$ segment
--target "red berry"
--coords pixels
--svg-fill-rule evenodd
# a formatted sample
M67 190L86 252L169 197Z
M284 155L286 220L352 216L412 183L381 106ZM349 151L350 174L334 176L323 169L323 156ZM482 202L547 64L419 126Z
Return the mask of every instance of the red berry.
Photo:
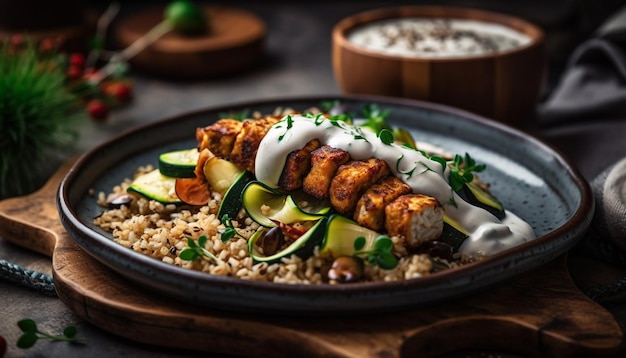
M132 92L130 87L128 85L124 84L118 84L114 89L114 96L118 101L122 103L126 103L131 100L132 96Z
M82 74L81 68L73 65L69 67L66 73L66 77L70 80L75 80L81 78Z
M71 53L69 57L69 61L70 65L75 67L82 68L85 64L85 56L81 53Z
M106 96L115 99L118 104L124 104L130 101L132 97L132 90L130 85L126 83L122 82L118 80L111 80L100 83L100 88L101 92Z
M54 44L53 40L49 38L45 38L40 42L39 47L40 51L45 53L54 49Z
M7 350L7 343L4 337L0 336L0 358L4 357L5 354Z
M103 121L107 119L109 113L109 109L107 105L103 101L98 99L94 99L89 102L87 106L87 111L89 115L93 120L98 121Z
M23 35L19 34L13 34L10 39L10 42L12 46L16 47L16 48L21 46L24 42L24 38Z

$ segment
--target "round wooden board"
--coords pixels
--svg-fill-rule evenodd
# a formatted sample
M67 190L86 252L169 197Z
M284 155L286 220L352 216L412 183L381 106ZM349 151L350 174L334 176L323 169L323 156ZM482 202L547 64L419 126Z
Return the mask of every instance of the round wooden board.
M109 332L140 342L178 348L189 348L208 352L247 356L297 356L380 357L429 356L467 349L483 349L509 351L530 356L579 356L612 353L621 347L623 334L618 324L610 313L578 290L569 276L565 256L543 267L481 293L432 306L401 312L371 315L366 313L356 316L293 319L288 317L239 314L226 311L217 306L214 310L184 304L144 289L120 276L85 253L65 232L59 220L55 204L57 185L73 163L68 161L41 190L26 197L8 199L0 202L0 235L6 240L52 257L52 266L56 289L61 300L80 317Z
M195 36L183 36L174 32L168 33L128 61L134 69L162 77L174 79L198 79L231 75L249 69L263 57L266 30L265 25L259 17L251 13L233 8L217 6L204 6L204 10L208 19L210 30L207 34ZM115 33L120 47L125 48L133 43L163 19L163 7L157 7L124 18L116 27Z

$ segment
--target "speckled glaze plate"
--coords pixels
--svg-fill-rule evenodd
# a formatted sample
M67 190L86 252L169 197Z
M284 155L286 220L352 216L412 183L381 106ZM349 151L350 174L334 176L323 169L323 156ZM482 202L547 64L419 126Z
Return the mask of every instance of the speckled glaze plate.
M539 267L563 254L577 242L589 226L594 208L589 185L571 164L548 145L519 131L456 109L410 100L375 97L334 96L310 98L289 98L237 104L195 112L149 124L129 131L95 148L81 157L60 184L57 203L62 223L72 238L90 255L127 278L157 293L169 295L180 300L212 308L259 313L288 314L336 314L396 310L454 299L505 281L518 274ZM336 98L352 113L358 113L365 104L374 103L391 111L390 123L410 130L417 140L431 143L454 153L469 153L479 162L487 164L487 169L480 177L490 183L493 192L507 208L530 223L539 238L533 241L486 258L479 262L417 279L395 282L336 285L290 285L250 281L212 275L180 268L140 254L115 243L111 235L95 226L91 220L102 212L91 192L109 192L113 186L130 176L139 165L157 164L158 154L165 151L195 146L195 129L210 124L219 118L220 113L247 109L271 114L277 106L304 110Z

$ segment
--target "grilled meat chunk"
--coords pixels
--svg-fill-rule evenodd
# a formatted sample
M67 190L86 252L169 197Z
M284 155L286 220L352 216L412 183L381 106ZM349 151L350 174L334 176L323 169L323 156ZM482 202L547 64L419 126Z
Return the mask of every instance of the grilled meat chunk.
M347 163L350 158L350 154L344 150L335 148L328 145L324 145L311 152L311 169L304 179L302 186L304 192L318 199L328 199L328 190L330 187L330 183L338 169L341 165Z
M320 141L316 139L313 139L306 144L302 149L293 151L288 155L278 183L279 187L286 190L293 191L301 188L303 184L303 180L309 171L311 166L311 152L320 147Z
M340 166L337 170L336 175L332 178L329 191L331 206L341 214L350 218L359 199L368 188L390 174L390 170L385 161L375 158L371 158L365 161L352 161Z
M404 238L406 247L412 249L420 247L424 243L435 240L441 236L443 229L443 217L444 211L441 205L435 198L420 194L407 194L399 197L385 207L385 215L386 213L385 226L389 236L401 236Z
M412 193L411 187L395 176L389 176L373 185L362 195L357 204L354 213L354 220L360 225L379 232L385 228L385 207L401 195Z
M303 191L312 196L318 199L327 199L329 196L329 189L331 181L339 167L350 160L350 156L348 152L343 150L331 147L327 145L324 145L319 148L311 152L311 167L309 172L303 180Z
M243 169L247 169L254 174L255 160L258 149L262 140L272 126L280 120L280 117L275 117L269 116L256 120L247 120L242 123L242 128L237 136L232 149L227 159Z
M225 158L231 153L237 136L242 129L242 122L234 119L220 119L211 125L203 128L197 128L196 133L196 137L200 151L207 148L218 157Z

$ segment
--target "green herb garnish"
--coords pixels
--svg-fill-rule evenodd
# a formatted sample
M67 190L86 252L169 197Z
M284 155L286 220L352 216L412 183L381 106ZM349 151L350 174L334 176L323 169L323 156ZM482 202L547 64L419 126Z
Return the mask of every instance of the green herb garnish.
M356 251L352 256L365 256L365 259L369 264L376 265L384 269L392 269L396 267L398 263L397 258L390 252L393 247L393 243L389 237L385 236L379 236L374 241L374 246L372 250L360 251L366 243L366 239L362 236L355 238L354 247Z
M40 331L37 326L35 321L31 319L22 319L17 324L23 333L17 341L17 346L20 348L30 348L40 339L46 339L54 341L63 341L77 343L83 343L84 339L76 336L77 330L75 326L68 326L64 328L63 335L51 335Z
M227 228L222 232L221 237L221 241L225 243L231 239L236 236L243 237L238 233L236 229L233 225L231 219L230 219L228 214L224 214L221 219L222 224Z
M386 129L381 129L383 130L379 131L377 135L382 142L387 145L391 145L394 141L394 135L390 130Z
M331 110L340 106L341 104L341 102L339 100L335 99L336 100L322 101L320 105L322 111L326 113L332 112L331 111Z
M392 131L394 129L386 122L391 113L389 109L385 110L381 110L377 104L369 104L364 106L362 110L362 114L365 118L365 122L360 127L366 127L370 129L375 133L377 133L384 129Z
M458 154L457 154L454 159L450 164L450 169L449 182L453 190L457 191L461 190L466 183L471 183L474 177L472 172L482 172L487 166L483 164L477 164L472 157L466 152L464 157Z
M239 121L243 121L249 118L250 118L251 110L249 109L244 109L238 112L221 112L219 115L220 118L227 118L234 119Z
M280 122L285 122L287 125L283 134L280 135L278 139L280 141L282 141L288 132L293 126L293 117L292 119L291 115L288 115ZM279 128L281 127L276 127Z
M187 261L194 261L200 258L205 257L215 261L218 259L211 253L205 249L205 245L208 239L204 234L198 238L197 244L192 238L187 238L187 243L189 247L181 251L179 255L180 258Z

